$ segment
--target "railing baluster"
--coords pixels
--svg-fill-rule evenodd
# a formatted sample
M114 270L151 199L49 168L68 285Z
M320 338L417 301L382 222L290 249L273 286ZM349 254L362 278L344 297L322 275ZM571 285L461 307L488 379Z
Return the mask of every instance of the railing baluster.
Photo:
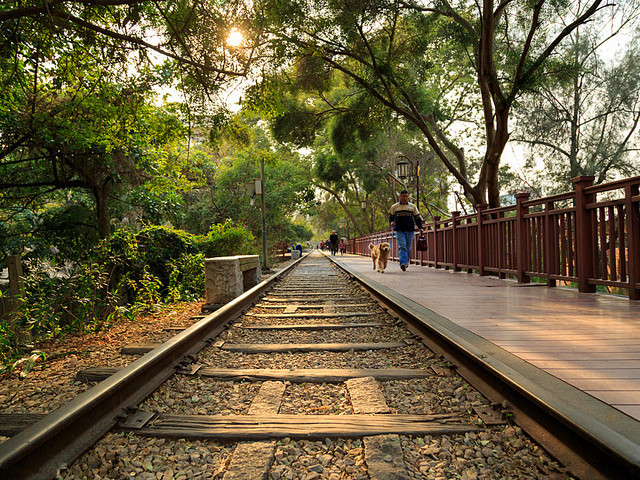
M614 207L609 205L608 210L609 240L609 259L610 279L618 281L617 268L616 264L617 262L616 234L615 229L615 220Z
M606 236L606 227L605 210L603 206L598 209L599 217L598 226L598 230L600 242L600 259L601 275L601 279L606 280L608 279L607 268L607 259Z
M544 220L544 233L543 264L544 266L542 272L546 272L547 282L547 286L552 287L556 286L556 280L551 278L551 275L555 273L555 256L554 237L553 218L554 202L546 202Z
M570 212L567 216L568 247L568 264L569 268L568 273L571 276L577 276L576 260L575 259L574 253L577 247L575 239L576 237L574 230L575 223L573 220L573 216Z
M451 260L453 265L452 268L453 272L460 271L459 265L459 252L458 237L459 233L458 226L458 218L461 212L457 211L453 211L451 214L452 238L452 243L451 241L452 249L452 253Z
M527 222L524 217L529 211L529 207L524 207L523 203L531 198L529 193L516 193L516 200L516 257L517 279L519 283L529 283L530 279L526 273L529 264L528 262L529 248L530 244L527 239Z
M618 205L617 208L619 248L619 263L620 281L625 282L627 281L626 259L627 257L626 252L627 244L625 232L625 224L624 205Z

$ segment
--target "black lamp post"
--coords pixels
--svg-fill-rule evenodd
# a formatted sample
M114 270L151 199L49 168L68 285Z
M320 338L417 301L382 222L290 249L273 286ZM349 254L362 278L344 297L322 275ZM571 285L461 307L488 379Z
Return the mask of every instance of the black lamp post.
M399 160L396 163L398 173L398 177L404 181L409 175L409 166L413 167L413 162L405 155L398 155ZM415 166L416 168L416 204L419 210L419 160L416 160Z

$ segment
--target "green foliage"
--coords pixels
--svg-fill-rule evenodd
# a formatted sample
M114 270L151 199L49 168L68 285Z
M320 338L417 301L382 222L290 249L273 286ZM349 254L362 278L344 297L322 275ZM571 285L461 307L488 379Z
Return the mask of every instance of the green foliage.
M332 183L340 182L343 178L347 170L345 162L340 160L333 152L327 149L317 152L315 160L315 173L323 182Z
M185 232L167 227L161 226L152 226L142 230L136 234L135 238L138 245L138 251L140 264L144 266L144 271L140 280L146 277L147 273L158 279L162 287L163 292L169 287L171 270L169 267L169 262L179 259L182 255L196 253L196 248L192 236Z
M93 209L82 203L69 203L44 211L40 218L40 224L38 230L39 236L49 245L57 249L61 258L69 260L78 260L84 257L88 252L98 241L98 233L95 223L90 221L94 216Z
M63 276L63 270L45 263L38 265L31 265L24 281L25 292L18 309L11 314L15 333L20 330L28 330L35 339L52 338L65 332L74 331L99 330L105 324L116 307L117 300L110 286L110 271L98 263L90 263L81 266L70 276ZM8 352L2 352L6 356Z
M90 260L75 267L70 273L48 262L30 262L26 265L25 292L18 308L10 319L0 320L0 332L4 334L0 347L0 363L4 363L17 352L22 352L17 335L17 331L29 331L34 339L39 340L56 337L71 332L97 331L123 317L132 318L137 313L151 311L168 302L189 301L204 297L204 256L220 256L256 253L256 239L246 228L227 222L214 225L206 236L199 236L163 226L150 226L136 233L129 229L117 229L109 239L100 242L90 256Z
M204 262L205 256L202 252L195 254L183 254L178 260L170 262L169 265L171 271L170 276L168 299L172 301L192 301L204 297Z
M199 245L199 249L206 257L227 256L242 254L257 254L257 241L253 234L243 227L235 225L231 221L227 221L223 224L218 224L212 225L208 233L201 241Z

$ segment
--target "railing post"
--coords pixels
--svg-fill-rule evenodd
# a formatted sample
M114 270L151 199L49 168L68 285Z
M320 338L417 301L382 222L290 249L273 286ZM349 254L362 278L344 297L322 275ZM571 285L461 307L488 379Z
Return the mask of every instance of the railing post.
M544 259L545 271L547 279L547 287L556 287L556 280L551 278L551 275L556 274L556 266L555 249L554 247L557 240L554 236L553 219L552 212L554 209L554 201L546 202L545 209L545 215L544 219L545 221L544 252Z
M530 193L526 192L521 192L516 194L516 243L517 281L520 283L530 283L530 277L526 274L529 264L529 246L527 240L526 220L525 215L529 213L529 207L522 204L530 198Z
M438 216L433 217L434 221L433 225L434 237L434 246L433 250L434 256L434 268L438 269L439 268L440 268L438 264L438 223L442 217Z
M477 214L477 235L478 243L477 241L478 255L478 267L480 276L485 276L488 274L485 270L485 256L486 254L485 237L483 229L483 212L489 206L486 204L479 204L476 206Z
M640 300L640 288L637 287L640 282L640 201L634 205L633 197L639 195L639 185L630 185L625 188L626 231L627 229L628 262L629 298L633 300Z
M575 191L576 223L576 246L575 250L578 281L578 288L580 292L588 293L592 293L596 291L596 285L589 285L589 280L593 275L593 260L594 256L593 245L594 232L592 219L589 211L587 210L586 205L593 202L594 194L585 194L584 189L592 185L594 178L593 176L580 176L573 179Z
M453 271L460 271L460 267L458 266L459 260L458 246L457 237L457 232L458 218L461 212L458 211L452 211L451 214L452 248L452 257Z

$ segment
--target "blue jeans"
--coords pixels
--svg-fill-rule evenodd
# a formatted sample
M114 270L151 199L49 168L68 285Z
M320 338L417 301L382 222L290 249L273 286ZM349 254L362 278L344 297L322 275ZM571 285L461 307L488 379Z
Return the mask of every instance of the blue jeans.
M400 265L409 265L410 261L411 249L414 236L414 231L396 231L396 237L398 245L398 253L399 261Z

